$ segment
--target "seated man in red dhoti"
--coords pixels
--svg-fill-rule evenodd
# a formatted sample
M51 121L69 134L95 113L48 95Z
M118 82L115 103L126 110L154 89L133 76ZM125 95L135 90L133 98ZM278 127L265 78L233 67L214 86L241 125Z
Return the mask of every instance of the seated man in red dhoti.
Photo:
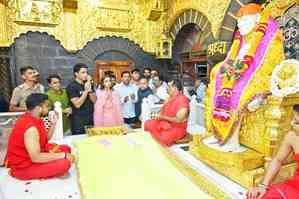
M55 177L64 176L68 171L74 159L71 153L71 149L65 145L48 144L48 140L52 137L56 123L58 119L58 114L56 115L50 120L51 126L47 132L40 116L48 114L49 108L49 103L47 95L43 94L30 94L26 100L26 106L28 111L18 118L10 136L8 143L8 148L6 158L6 166L10 168L10 175L21 180L26 180Z
M149 131L154 138L161 144L166 146L170 146L178 140L182 139L186 136L187 122L189 111L189 101L187 97L183 95L182 91L183 89L182 83L178 80L173 80L168 83L168 88L169 98L164 104L160 112L160 113L154 115L152 120L145 121L144 128L145 131Z
M256 187L250 190L247 194L247 199L299 199L299 104L293 106L294 116L292 122L292 128L285 136L275 157L271 161L267 169L264 177L261 183ZM290 155L292 155L294 160L297 164L297 168L292 177L286 181L278 184L273 184L274 179L278 174L283 165L283 164Z

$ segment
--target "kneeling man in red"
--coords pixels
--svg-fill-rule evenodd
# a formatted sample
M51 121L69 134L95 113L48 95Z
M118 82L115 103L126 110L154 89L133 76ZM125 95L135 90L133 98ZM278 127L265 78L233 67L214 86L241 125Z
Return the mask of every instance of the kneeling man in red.
M12 130L8 143L8 149L6 157L6 165L10 170L10 175L18 179L23 180L40 179L64 176L68 171L74 159L71 153L70 147L63 145L50 144L48 142L52 136L54 131L55 125L58 119L57 115L53 117L52 122L50 120L51 126L47 132L41 117L49 113L49 103L47 95L43 94L36 94L38 93L29 95L26 101L26 105L28 111L18 118Z
M183 88L182 83L178 80L169 81L168 86L169 99L165 103L161 109L160 113L154 115L154 119L146 121L144 125L144 130L149 131L154 138L161 144L165 146L170 146L178 140L182 139L186 136L187 122L189 111L189 101L187 97L182 93Z

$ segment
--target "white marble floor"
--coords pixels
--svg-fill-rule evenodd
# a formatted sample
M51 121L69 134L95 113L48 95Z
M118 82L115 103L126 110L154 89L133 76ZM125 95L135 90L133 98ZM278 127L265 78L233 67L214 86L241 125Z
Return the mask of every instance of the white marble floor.
M78 185L77 180L77 176L75 166L73 165L70 170L70 177L66 179L61 179L57 178L46 180L37 180L23 181L17 180L8 175L7 169L3 168L0 168L0 199L80 199L80 194ZM62 142L71 146L72 141L85 137L86 136L70 136L65 138Z

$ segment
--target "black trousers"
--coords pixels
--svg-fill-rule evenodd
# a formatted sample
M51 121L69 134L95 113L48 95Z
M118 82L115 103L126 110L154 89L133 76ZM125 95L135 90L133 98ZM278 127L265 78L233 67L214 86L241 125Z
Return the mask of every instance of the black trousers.
M129 124L127 125L135 124L137 121L137 117L132 117L134 118L124 118L124 123Z
M85 131L86 126L87 127L92 127L93 125L93 115L78 115L72 114L70 118L71 124L71 129L72 135L78 135L87 133Z

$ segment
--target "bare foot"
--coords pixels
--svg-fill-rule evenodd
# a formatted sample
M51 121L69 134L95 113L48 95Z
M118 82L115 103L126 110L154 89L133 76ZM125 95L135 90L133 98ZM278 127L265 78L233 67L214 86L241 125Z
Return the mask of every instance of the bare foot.
M217 143L221 146L223 146L225 143L223 140L219 139Z
M70 173L68 172L66 172L66 173L59 177L57 178L62 179L66 179L70 177Z

